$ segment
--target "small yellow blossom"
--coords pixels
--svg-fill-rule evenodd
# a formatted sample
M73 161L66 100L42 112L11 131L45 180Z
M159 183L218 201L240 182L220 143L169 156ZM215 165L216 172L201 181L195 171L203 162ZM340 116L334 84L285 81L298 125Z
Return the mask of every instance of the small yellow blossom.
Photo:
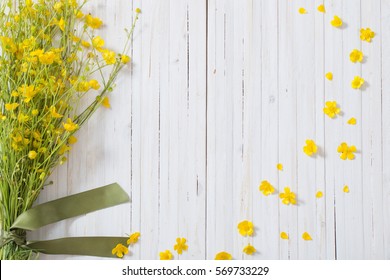
M253 223L247 220L243 220L245 221L240 222L237 227L239 231L239 233L243 236L251 236L254 232L254 227Z
M21 104L15 103L8 103L6 104L5 105L5 110L8 111L13 111Z
M232 255L228 253L223 251L224 252L220 252L216 254L215 259L216 260L232 260Z
M32 150L32 152L31 150L28 154L28 158L30 158L32 160L36 158L37 156L37 152Z
M255 247L250 244L247 245L247 246L243 248L243 252L248 255L253 255L256 251Z
M363 29L365 28L361 28L360 31L360 39L363 41L371 42L371 40L375 37L375 33L369 28Z
M21 112L18 116L18 122L21 123L25 123L29 121L30 119L30 117L29 116L22 113Z
M260 192L264 193L262 194L266 196L267 196L274 193L275 191L274 187L267 181L265 180L263 181L262 181L259 187Z
M352 117L353 118L351 118L346 122L350 125L356 125L357 121L356 118Z
M5 121L7 117L4 115L0 113L0 120L4 121L4 119Z
M302 237L305 241L309 241L313 239L312 238L308 232L304 232L302 235Z
M65 31L65 22L64 18L61 18L58 22L57 24L61 31Z
M100 89L100 85L98 81L94 79L93 79L88 82L90 87L95 90L96 90Z
M78 139L74 136L73 135L68 138L68 143L69 145L73 145L73 144L77 143Z
M311 156L317 153L318 148L316 144L313 140L309 139L306 140L306 144L303 148L304 153L309 156Z
M102 104L103 107L107 108L111 108L110 101L108 97L104 97L101 104Z
M323 192L322 191L318 191L316 194L316 198L322 198L323 196Z
M327 72L325 76L326 78L327 79L331 81L333 80L333 73L332 72L328 72L328 74Z
M127 55L121 55L121 63L126 64L130 61L130 57Z
M96 48L99 52L104 45L105 45L105 41L99 36L97 36L92 39L92 44L94 48Z
M85 21L88 26L94 29L96 29L100 28L103 23L101 19L97 17L92 17L91 15L87 15L85 18Z
M51 106L49 109L49 110L51 117L56 118L61 118L64 116L56 112L56 108L55 106Z
M298 12L301 14L306 14L307 12L305 8L301 7L302 8L299 8Z
M351 51L350 56L350 61L354 63L358 62L362 62L364 57L363 53L359 50L355 49Z
M185 243L188 241L184 238L177 238L176 240L176 244L174 245L174 249L179 255L182 254L183 250L186 251L187 251L188 247L189 246Z
M39 112L37 109L33 109L31 113L33 117L34 116L36 116L40 113Z
M172 260L173 256L171 252L169 250L165 250L167 251L161 252L159 253L160 259L161 260Z
M78 19L80 19L84 17L84 15L82 11L80 10L79 10L75 12L77 20Z
M112 254L118 256L116 257L122 258L126 253L127 255L129 251L127 247L122 244L117 244L115 248L112 249Z
M289 187L285 187L284 189L284 193L280 193L279 197L282 199L282 203L286 205L293 204L293 205L296 204L296 195L293 191L292 193Z
M341 110L338 106L336 101L327 101L325 105L327 106L323 108L324 113L329 117L331 118L335 118L335 116L339 114Z
M365 81L362 77L358 76L355 76L351 83L352 88L355 89L360 89L362 85L363 85Z
M345 193L349 193L350 191L348 186L344 186L343 189L344 194Z
M18 91L21 95L22 94L25 99L23 100L25 103L29 103L35 96L38 92L35 88L35 86L34 85L26 86L28 85L24 85L20 87L19 86Z
M63 126L65 130L71 132L78 129L78 125L73 122L69 117L66 122L67 123L63 123Z
M283 171L283 164L279 163L278 162L277 166L276 166L279 171Z
M87 42L89 41L82 40L81 43L82 46L86 48L90 48L91 47L91 43Z
M136 8L135 12L138 14L142 13L141 12L141 9L140 8Z
M326 7L322 4L318 6L317 9L319 12L324 13L326 12L325 8Z
M108 65L111 65L116 63L116 56L115 52L108 50L103 50L102 52L102 56L105 61Z
M289 238L288 234L285 232L281 232L280 237L282 238L280 239L288 240Z
M331 22L331 24L333 27L337 27L337 28L342 26L343 22L340 17L339 17L336 15L335 15Z
M132 245L138 242L140 236L140 232L136 232L132 234L131 234L128 240L127 239L127 244L130 245Z
M355 157L354 152L358 151L354 145L350 146L348 146L348 144L344 142L340 144L337 150L340 154L341 152L340 158L343 160L350 159L348 160L353 160Z

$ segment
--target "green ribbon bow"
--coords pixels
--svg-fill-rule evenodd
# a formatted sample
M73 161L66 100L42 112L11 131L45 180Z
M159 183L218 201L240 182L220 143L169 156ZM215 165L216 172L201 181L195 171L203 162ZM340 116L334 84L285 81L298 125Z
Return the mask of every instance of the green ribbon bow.
M11 232L16 229L29 230L35 230L46 225L70 218L106 208L129 202L130 200L126 192L116 183L106 186L62 198L38 205L23 213L17 218L11 228ZM46 254L59 254L82 255L105 257L115 257L111 252L114 247L119 243L126 244L128 237L72 237L53 240L26 242L25 246L33 250ZM15 239L11 234L9 238Z

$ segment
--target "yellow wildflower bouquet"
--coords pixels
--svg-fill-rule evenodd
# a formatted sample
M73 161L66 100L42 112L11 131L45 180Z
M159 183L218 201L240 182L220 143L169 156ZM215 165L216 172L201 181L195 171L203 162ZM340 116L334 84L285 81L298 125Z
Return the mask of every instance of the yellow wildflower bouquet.
M23 227L14 224L22 214L29 210L45 185L45 181L56 166L66 161L66 155L77 140L74 135L101 105L109 107L108 93L112 91L116 77L120 71L130 60L128 53L132 34L140 11L138 9L131 30L127 30L127 40L120 54L105 48L105 41L94 33L103 25L100 19L89 14L85 15L82 10L86 1L80 3L76 0L23 0L15 1L7 0L0 3L0 165L0 220L1 226L0 259L30 259L40 247L29 246L25 239L27 226ZM73 216L82 212L71 214L67 217Z

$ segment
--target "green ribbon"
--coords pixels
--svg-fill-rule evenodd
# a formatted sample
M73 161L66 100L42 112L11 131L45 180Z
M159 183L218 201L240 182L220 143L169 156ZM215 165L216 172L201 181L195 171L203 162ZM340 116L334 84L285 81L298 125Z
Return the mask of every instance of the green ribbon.
M46 225L106 208L129 202L130 200L127 194L118 184L114 183L106 186L48 202L34 207L20 215L11 227L11 232L16 229L29 230L35 230ZM106 257L115 257L111 252L114 247L119 243L126 244L127 237L72 237L43 241L27 242L25 246L33 250L47 254L60 254L83 255Z

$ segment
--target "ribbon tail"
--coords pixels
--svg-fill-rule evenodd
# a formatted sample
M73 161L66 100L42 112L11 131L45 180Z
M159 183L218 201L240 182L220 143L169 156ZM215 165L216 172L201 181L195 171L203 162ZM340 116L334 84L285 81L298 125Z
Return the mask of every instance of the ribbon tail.
M27 243L27 247L44 254L76 255L85 255L90 256L105 257L116 258L116 256L111 253L113 248L119 243L121 243L125 245L128 238L124 237L72 237L68 238L64 238L52 240L31 242Z
M70 218L78 216L106 208L129 202L130 200L128 194L116 183L108 185L88 191L69 196L41 204L30 209L18 216L11 228L14 229L35 230L46 225Z

